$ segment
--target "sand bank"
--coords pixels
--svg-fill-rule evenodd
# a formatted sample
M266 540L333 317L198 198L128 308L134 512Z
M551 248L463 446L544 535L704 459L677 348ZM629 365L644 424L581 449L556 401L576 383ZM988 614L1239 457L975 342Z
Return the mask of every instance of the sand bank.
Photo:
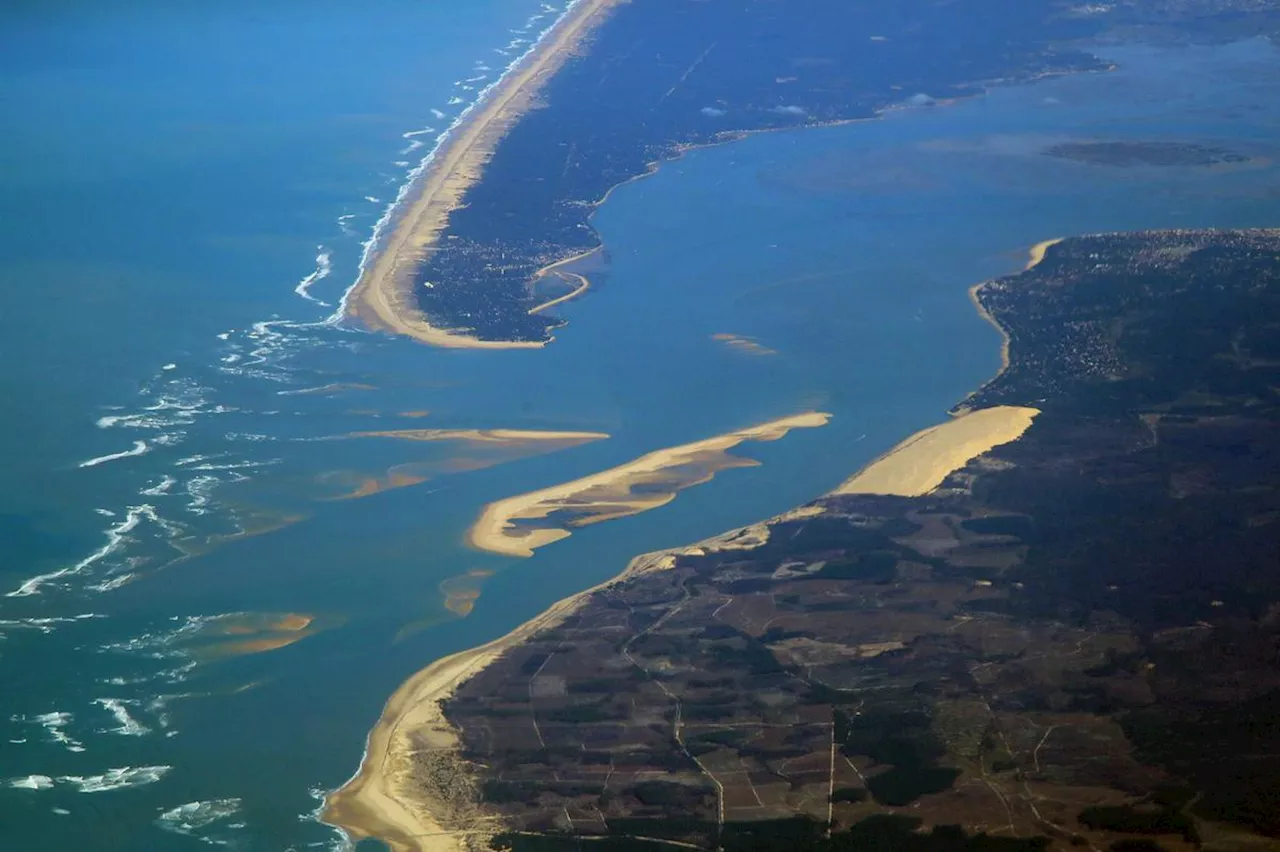
M711 335L711 339L739 352L752 355L762 356L778 354L776 350L762 344L754 338L749 336L730 333L716 333Z
M981 454L1020 437L1039 413L1038 409L1013 406L999 406L965 413L947 422L916 433L873 462L834 490L833 494L878 494L908 496L921 496L935 489L951 474Z
M353 432L347 436L357 438L380 437L419 441L460 441L477 444L528 444L535 445L542 442L561 443L565 442L582 443L610 438L610 434L601 432L500 429L413 429Z
M421 484L444 474L480 470L524 458L563 450L610 437L607 433L598 432L501 429L412 429L354 432L340 437L351 438L384 438L414 442L460 443L464 449L442 458L401 463L388 468L384 474L367 474L351 471L334 471L328 475L329 480L339 482L350 481L354 485L328 499L359 499L395 489Z
M442 347L489 349L536 348L546 345L541 341L507 341L479 339L466 329L443 329L432 326L418 308L413 293L413 273L447 225L451 212L461 205L468 189L477 181L500 141L517 121L535 105L538 92L591 31L602 22L619 0L578 0L522 61L512 68L474 108L472 114L451 131L405 199L405 207L396 224L344 300L345 316L359 319L372 328L406 335L425 343Z
M628 463L572 481L500 500L486 506L467 533L467 543L480 549L511 556L532 556L533 550L569 536L574 528L640 513L670 503L681 490L710 481L719 471L759 464L752 460L730 455L727 451L747 441L770 441L780 439L793 429L824 426L831 415L819 412L807 412L691 443L654 451Z

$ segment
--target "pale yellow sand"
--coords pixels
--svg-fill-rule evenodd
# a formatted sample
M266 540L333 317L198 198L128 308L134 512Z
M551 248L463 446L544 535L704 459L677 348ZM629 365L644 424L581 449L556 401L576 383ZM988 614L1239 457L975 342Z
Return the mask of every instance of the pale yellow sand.
M965 413L945 423L920 431L901 443L834 490L833 494L877 494L907 496L921 496L934 490L952 473L983 453L1020 437L1039 413L1038 409L1013 406L999 406Z
M1023 270L1029 270L1033 268L1043 261L1049 248L1059 243L1063 242L1063 238L1054 238L1039 242L1030 249L1028 262Z
M668 504L681 490L710 480L721 470L758 464L752 460L729 455L727 451L746 441L770 441L780 439L793 429L824 426L831 415L819 412L807 412L691 443L652 452L622 465L562 484L500 500L488 505L466 534L468 543L480 549L512 556L532 556L533 550L569 536L571 528L632 515ZM562 512L568 514L567 520L554 520L550 516ZM533 521L544 521L542 526L526 523Z
M483 340L463 329L443 329L432 326L417 307L412 294L412 273L446 227L450 214L463 203L464 194L478 179L502 138L524 113L535 107L538 91L590 33L621 0L579 0L529 56L494 89L465 122L453 131L407 198L407 208L345 301L346 316L358 318L373 328L406 335L428 344L453 348L509 349L542 347L544 342Z
M416 429L350 432L347 437L359 438L380 437L419 441L459 441L482 444L536 444L540 442L585 442L610 438L609 433L579 431L498 429Z
M761 344L753 338L748 336L729 333L716 333L711 335L712 339L738 351L748 354L761 356L778 354L776 350Z
M819 507L804 507L763 523L725 533L691 546L644 554L633 559L619 576L565 599L498 640L443 658L414 675L391 696L370 735L360 770L350 781L327 797L321 819L344 830L354 839L376 837L387 843L394 852L462 852L469 845L486 849L486 838L504 827L495 815L481 811L469 768L458 754L459 737L439 706L463 683L480 673L506 652L540 632L555 628L582 606L595 593L636 576L672 568L678 555L753 547L767 540L770 523L822 513ZM759 440L774 440L795 425L784 427ZM811 420L800 425L822 425Z
M1000 352L1001 356L1001 366L996 375L997 377L1008 368L1010 361L1009 347L1010 339L1006 329L998 323L981 302L979 293L987 282L982 282L971 287L968 292L969 298L975 309L981 317L998 330L1002 340ZM1028 261L1024 267L1024 271L1030 270L1043 261L1050 247L1062 242L1064 238L1053 238L1036 243L1029 251Z
M627 578L668 566L652 554L634 559L620 576L563 600L505 636L484 645L443 658L410 678L393 694L368 739L365 757L357 774L341 788L327 797L322 817L325 822L340 827L354 838L376 837L387 843L394 852L461 852L468 837L479 839L502 828L495 818L478 810L468 768L457 754L458 736L441 711L440 702L502 655L540 631L553 628L578 609L592 594Z

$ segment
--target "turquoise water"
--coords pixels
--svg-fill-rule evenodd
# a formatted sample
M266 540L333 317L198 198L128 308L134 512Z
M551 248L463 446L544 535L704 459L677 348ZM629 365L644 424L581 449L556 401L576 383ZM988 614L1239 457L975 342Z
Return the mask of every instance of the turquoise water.
M17 849L185 849L213 839L243 850L331 847L335 835L307 815L358 766L364 736L391 690L432 658L497 636L562 597L617 573L634 553L695 540L816 497L912 431L931 424L998 367L998 334L975 316L965 292L972 283L1019 268L1031 243L1063 234L1115 229L1276 224L1277 53L1261 41L1220 48L1108 49L1120 72L1046 80L951 106L893 113L876 122L760 136L691 154L614 193L596 217L608 254L591 295L564 308L570 323L543 352L446 352L317 323L329 310L294 293L322 251L332 268L307 294L333 304L354 276L364 241L413 160L402 133L434 125L473 68L541 7L511 0L457 9L403 5L372 24L338 6L318 6L314 25L294 35L287 6L268 15L233 5L211 36L184 36L193 15L139 4L146 25L83 16L74 38L62 24L31 22L30 54L5 60L2 87L32 118L2 156L31 166L4 170L1 280L10 296L0 320L6 357L6 445L0 527L7 545L2 588L32 593L1 598L0 841ZM658 511L582 530L522 561L466 550L460 535L484 502L597 471L647 452L810 408L833 413L831 425L739 449L763 464L725 472ZM464 473L444 474L452 449L390 440L315 440L358 430L416 427L547 428L605 430L610 440ZM1053 142L1083 138L1159 138L1225 144L1257 158L1247 168L1117 170L1052 160L1037 152ZM260 623L242 613L314 615L314 631L290 646L248 654L206 644L264 635L213 630ZM330 498L397 464L427 465L432 481L351 501ZM445 610L440 582L476 569L491 572L469 617ZM777 354L747 355L712 339L717 332L751 336ZM145 454L78 467L143 441ZM283 31L297 50L279 51Z

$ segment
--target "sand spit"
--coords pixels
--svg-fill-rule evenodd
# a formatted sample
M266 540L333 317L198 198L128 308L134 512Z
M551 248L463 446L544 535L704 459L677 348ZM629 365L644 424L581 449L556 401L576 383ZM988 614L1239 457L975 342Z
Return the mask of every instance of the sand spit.
M670 503L681 490L709 481L722 470L759 464L753 460L731 455L727 451L747 441L769 441L781 439L792 429L825 426L831 415L819 412L807 412L691 443L654 451L628 463L572 481L500 500L486 506L467 533L467 542L476 548L511 556L532 556L533 550L569 536L574 528L636 514Z
M360 438L379 437L418 441L461 441L474 444L506 444L517 445L526 444L535 445L541 442L560 442L581 443L610 438L608 433L580 431L560 431L500 429L417 429L350 432L347 437Z
M431 326L414 302L412 290L414 270L445 228L452 211L462 204L465 193L477 181L502 138L519 118L535 106L538 92L565 61L620 0L578 0L522 61L512 68L443 143L434 158L406 199L406 207L393 230L345 299L345 313L376 329L406 335L422 342L441 347L487 349L540 348L545 342L483 340L462 329L442 329Z
M940 486L947 477L973 459L997 446L1013 441L1020 437L1039 413L1038 409L1013 406L998 406L964 413L944 423L921 431L902 442L834 490L832 494L880 494L912 497L926 494Z
M754 338L749 336L730 333L716 333L711 335L712 340L722 344L731 349L746 354L760 356L774 355L778 354L776 350L760 343Z
M443 458L401 463L388 468L384 474L371 475L352 471L334 471L328 477L330 481L352 483L350 488L329 498L342 500L364 498L390 490L418 485L445 474L479 470L531 456L560 451L610 437L608 433L594 432L501 429L412 429L356 432L337 437L350 438L384 438L401 441L450 443L462 445L463 449Z

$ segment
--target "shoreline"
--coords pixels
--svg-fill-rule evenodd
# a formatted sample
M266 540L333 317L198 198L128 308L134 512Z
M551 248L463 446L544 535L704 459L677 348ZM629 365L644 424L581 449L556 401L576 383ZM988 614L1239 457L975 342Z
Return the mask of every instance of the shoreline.
M360 767L351 779L327 796L320 818L357 841L370 837L381 839L395 852L465 852L467 837L496 833L479 827L447 828L449 803L431 797L440 788L458 790L464 798L474 787L457 752L460 737L443 712L442 701L505 653L539 632L559 625L596 593L641 574L673 568L679 554L702 555L719 550L755 548L767 542L774 523L824 514L827 509L816 501L848 494L896 492L867 489L867 484L910 457L910 450L939 435L948 439L965 436L946 434L949 426L970 426L995 417L1006 429L966 442L941 442L946 468L932 467L929 489L917 483L908 497L930 493L950 475L994 447L1017 440L1041 411L1012 405L972 411L960 405L951 410L949 420L913 434L861 468L840 485L810 503L690 545L637 555L614 577L561 600L503 636L482 645L440 658L405 681L387 702L368 739ZM467 533L468 543L478 547L476 528L487 527L497 538L515 514L498 511L505 505L528 509L546 492L559 492L576 483L598 479L629 465L625 464L578 480L488 504ZM414 759L426 749L441 758L432 763L434 789L407 788ZM819 417L825 423L827 415L809 412L696 443L705 444L746 432L763 431L798 418ZM968 290L979 315L997 328L1006 339L1004 369L1007 365L1007 332L977 300L978 284ZM1057 238L1033 245L1025 272L1040 263ZM497 818L481 814L475 800L466 800L464 817L477 824ZM631 466L664 452L659 450L633 461ZM557 539L569 534L562 530L545 531ZM447 764L445 774L433 770ZM518 555L532 555L526 547Z
M336 319L357 319L369 328L401 334L425 343L446 348L489 349L528 349L544 347L548 341L509 341L480 339L465 329L445 329L432 326L413 303L412 274L417 260L430 250L468 190L480 177L489 158L510 127L534 106L539 90L610 11L623 0L577 0L473 107L475 113L465 116L448 131L401 203L405 206L381 246L374 245L370 263L344 297Z
M981 302L980 292L990 281L985 281L972 285L968 290L968 297L978 315L996 329L1001 337L1001 345L1000 349L1001 365L997 372L980 387L985 387L1000 377L1008 368L1010 363L1009 352L1011 340L1007 330L995 319ZM1063 242L1065 238L1060 237L1043 240L1031 246L1028 252L1028 259L1021 272L1029 271L1039 265L1044 259L1049 249L1053 246ZM968 411L967 400L952 408L952 416L961 416Z
M423 789L405 790L415 757L425 751L437 753L443 759L432 763L432 782L448 790L451 781L468 792L467 778L441 777L440 764L452 761L455 772L461 768L456 731L445 717L441 704L458 686L481 672L507 651L541 631L557 627L594 594L634 577L672 567L677 554L716 545L719 538L724 549L746 546L735 542L736 537L753 529L745 527L692 546L646 553L632 558L620 574L559 601L506 634L487 643L440 658L405 681L388 700L368 739L359 770L341 787L326 796L320 817L323 822L340 829L356 842L371 837L385 842L395 852L463 852L465 838L486 833L484 827L448 828L442 823L449 820L422 803ZM465 816L480 824L488 819L474 808Z

